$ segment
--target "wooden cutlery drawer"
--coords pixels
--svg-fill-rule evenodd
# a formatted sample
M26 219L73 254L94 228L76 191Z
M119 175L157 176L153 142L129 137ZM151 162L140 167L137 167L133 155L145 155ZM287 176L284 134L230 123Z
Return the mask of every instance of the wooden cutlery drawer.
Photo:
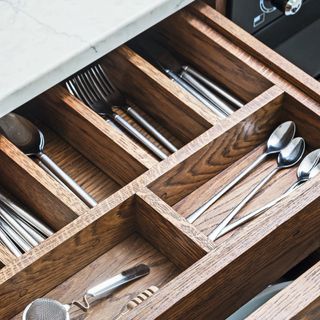
M74 96L61 83L14 111L30 120L43 133L45 140L44 152L98 203L94 206L87 205L68 188L52 177L34 157L29 157L5 137L0 137L0 187L8 193L54 230L54 234L21 256L17 258L0 242L0 319L21 319L24 308L37 298L46 297L65 303L80 299L88 288L126 269L142 263L150 266L150 274L120 289L93 305L86 314L73 306L69 314L78 319L224 319L270 284L276 281L309 254L320 247L319 176L313 178L264 213L215 241L210 241L209 234L221 221L276 165L277 154L271 155L192 224L187 220L189 215L236 176L264 152L268 138L277 126L291 120L296 126L295 136L305 138L307 153L319 148L320 122L320 104L298 89L227 37L199 14L197 5L191 5L148 31L147 35L159 41L176 56L183 65L189 65L216 82L243 102L243 106L222 120L195 98L134 50L131 42L104 56L98 62L129 105L133 108L177 148L171 153L118 105L112 111L123 118L168 156L162 161L136 139L95 112L84 93ZM297 165L278 172L240 212L238 218L280 196L297 178ZM161 289L127 314L126 303L153 285ZM315 293L307 301L314 306L319 296ZM83 75L90 75L91 65L82 69ZM88 90L94 88L87 84L81 89ZM291 290L288 286L281 297Z

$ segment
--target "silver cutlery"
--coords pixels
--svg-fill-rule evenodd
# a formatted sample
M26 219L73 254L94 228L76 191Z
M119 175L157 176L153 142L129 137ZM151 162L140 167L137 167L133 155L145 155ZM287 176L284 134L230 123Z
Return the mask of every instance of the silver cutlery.
M16 245L7 234L4 230L2 224L0 220L0 239L3 245L5 245L14 256L19 257L23 254L22 253L18 248Z
M254 162L245 169L242 172L219 191L209 199L200 207L187 217L188 222L192 223L196 220L211 206L252 171L266 159L270 155L279 153L283 148L287 146L294 137L296 128L295 124L291 121L287 121L278 126L272 133L269 138L266 145L266 149L263 154L258 157Z
M127 283L147 275L150 271L149 267L143 264L142 264L125 271L105 281L90 289L84 294L83 299L84 303L76 301L74 301L70 304L63 304L55 300L44 298L37 299L28 305L23 312L23 320L70 320L69 310L73 304L86 312L90 307L90 303L105 297L113 291Z
M122 117L113 111L114 106L121 106L125 105L123 98L113 86L110 86L110 82L105 77L101 66L99 65L91 68L82 73L80 73L70 80L66 82L66 85L71 94L72 94L85 103L94 111L104 118L108 118L114 121L139 141L147 148L162 160L167 158L167 155L137 130ZM143 124L147 126L157 138L167 142L165 143L170 146L172 150L177 150L173 145L142 117L132 108L128 111L133 117L137 116L138 121L143 120Z
M27 155L36 157L66 185L84 202L90 207L93 207L98 203L88 194L70 177L44 153L45 138L42 132L27 119L17 114L9 113L0 119L0 132L23 152Z
M52 235L54 233L53 230L43 223L41 222L25 209L23 208L9 197L0 191L0 206L2 202L3 206L4 205L12 211L19 217L28 223L32 227L36 230L40 231L42 234L48 237Z
M238 108L242 108L245 104L239 99L227 91L220 85L216 83L211 79L210 80L193 68L189 66L184 66L182 67L183 71L181 73L182 78L185 73L186 73L192 76L196 79L201 82L209 88L221 95L223 98L230 102L235 106Z
M270 208L291 194L295 190L303 184L318 175L320 171L319 157L320 155L320 149L319 149L312 152L305 157L301 163L298 169L297 174L297 181L287 190L280 196L261 207L251 212L243 217L239 219L235 222L228 225L223 229L217 238L222 236L240 226L249 221L257 217Z
M226 102L216 94L214 93L205 86L198 80L193 77L190 73L183 71L180 73L180 77L184 80L195 89L197 90L207 99L213 104L219 106L228 116L235 112L237 109L233 107Z
M210 240L214 241L218 237L221 232L229 223L241 210L257 193L276 173L280 170L291 167L297 164L301 159L304 153L305 149L305 142L303 138L294 138L285 148L281 150L278 156L277 161L277 167L275 168L261 180L241 202L230 212L227 216L208 236Z
M21 226L12 216L4 207L0 206L0 216L14 231L20 235L20 237L32 247L38 245L38 242Z
M132 45L133 49L143 56L153 64L167 75L170 79L174 81L194 96L213 112L221 118L227 117L230 113L228 112L229 108L228 105L228 110L224 110L225 102L221 105L213 101L216 99L210 100L199 90L199 87L196 89L186 81L180 77L180 71L182 70L182 66L172 54L165 48L157 42L150 38L142 39L143 40L133 42ZM190 77L195 81L197 80L190 76Z
M1 217L0 218L0 224L2 229L13 242L24 252L26 252L32 249L32 245L31 245L22 237L20 235L17 231Z
M38 243L40 243L45 240L45 237L38 232L38 231L33 228L26 222L18 216L13 212L12 211L12 216L15 220L18 224L19 223L22 228Z

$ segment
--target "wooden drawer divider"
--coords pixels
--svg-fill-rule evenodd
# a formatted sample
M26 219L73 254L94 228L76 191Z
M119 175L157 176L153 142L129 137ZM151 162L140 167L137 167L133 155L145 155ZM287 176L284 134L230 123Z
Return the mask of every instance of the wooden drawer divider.
M103 314L120 314L124 304L148 285L155 284L162 288L154 296L131 312L123 319L208 319L214 315L214 319L224 319L320 246L320 216L319 177L309 182L263 215L213 243L208 239L207 234L228 210L272 165L272 160L253 174L252 182L245 181L240 185L236 195L211 208L203 219L191 225L185 217L262 150L263 144L274 127L286 120L296 121L299 135L305 138L309 149L319 148L320 124L320 99L314 91L315 83L299 73L295 79L282 71L265 56L261 56L262 47L204 3L197 2L162 23L151 32L188 63L210 76L214 76L231 91L238 94L246 103L244 107L225 119L219 120L193 97L182 90L158 70L125 45L102 58L100 62L120 90L151 119L157 120L159 125L179 141L179 150L160 163L137 143L107 123L59 85L49 90L18 110L53 132L58 138L49 143L48 149L61 165L70 168L63 160L85 159L85 165L71 172L76 178L81 168L85 171L86 183L79 181L100 196L97 207L90 209L74 195L60 185L6 139L0 137L0 184L32 210L56 231L54 235L18 259L0 244L0 318L18 320L25 306L37 297L46 296L56 299L78 298L89 281L105 277L109 271L147 261L151 264L151 275L115 293L115 299L102 301L100 310L94 308L87 318L98 319ZM285 300L291 304L284 314L298 318L304 311L312 316L318 312L319 294L310 279L318 283L319 263L254 314L251 319L259 318L261 314L278 315ZM294 168L277 179L285 179L281 186L276 179L277 189L269 191L269 196L277 194L296 175ZM263 190L251 207L261 205L267 192ZM305 78L303 93L288 82L301 83ZM298 290L299 308L290 306L297 300L291 288ZM308 285L312 293L305 298L301 288ZM100 176L105 192L93 181ZM72 148L77 156L68 158Z

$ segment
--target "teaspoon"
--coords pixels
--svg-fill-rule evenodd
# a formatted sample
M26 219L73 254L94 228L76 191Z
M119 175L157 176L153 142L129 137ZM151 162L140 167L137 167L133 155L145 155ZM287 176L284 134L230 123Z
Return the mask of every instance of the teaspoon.
M25 118L17 114L9 113L0 119L0 129L4 136L19 148L23 152L27 155L36 157L66 185L84 202L90 207L94 207L97 203L91 196L84 191L81 187L44 153L45 138L43 134L35 125Z
M253 188L249 194L233 209L228 215L209 235L209 239L213 241L217 238L222 231L229 223L241 210L257 193L261 189L279 170L291 167L298 163L302 157L305 149L305 143L304 139L299 137L300 138L295 138L283 149L280 152L277 159L277 167L275 168Z
M278 126L273 132L270 136L268 140L265 152L261 155L250 165L245 169L236 177L208 200L199 208L186 218L188 222L192 223L196 220L212 205L218 200L227 192L246 176L267 158L268 155L279 153L282 149L286 147L293 138L294 137L296 128L295 123L291 121L287 121Z
M282 195L271 201L265 205L253 211L231 224L226 226L221 232L217 238L218 238L229 232L233 230L239 226L251 220L256 217L257 217L268 209L275 205L290 194L301 185L308 181L314 177L319 173L320 169L320 163L319 165L320 157L320 149L316 149L318 150L313 151L306 156L301 163L298 169L297 174L297 181L293 183L293 185L286 191Z

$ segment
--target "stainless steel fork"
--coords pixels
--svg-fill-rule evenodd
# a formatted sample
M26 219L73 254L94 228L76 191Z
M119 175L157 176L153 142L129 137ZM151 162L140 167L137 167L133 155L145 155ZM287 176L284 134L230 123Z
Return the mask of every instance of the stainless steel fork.
M126 111L131 116L149 132L165 145L170 151L174 152L178 150L147 121L131 107L126 104L124 98L108 78L100 65L96 65L82 73L78 74L72 79L66 82L66 85L71 94L72 94L85 103L96 112L104 118L108 118L114 121L127 131L142 143L158 157L163 160L168 156L144 136L131 125L122 117L113 111L113 107L120 107Z

